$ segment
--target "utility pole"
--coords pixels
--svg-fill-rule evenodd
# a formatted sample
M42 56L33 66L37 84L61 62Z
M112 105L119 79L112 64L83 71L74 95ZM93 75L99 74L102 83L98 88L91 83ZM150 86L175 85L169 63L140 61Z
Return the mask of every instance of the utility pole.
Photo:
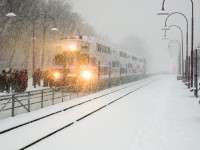
M45 51L45 47L46 33L46 13L45 11L44 20L44 28L43 35L42 48L42 64L41 62L42 66L42 71L44 67L44 59Z

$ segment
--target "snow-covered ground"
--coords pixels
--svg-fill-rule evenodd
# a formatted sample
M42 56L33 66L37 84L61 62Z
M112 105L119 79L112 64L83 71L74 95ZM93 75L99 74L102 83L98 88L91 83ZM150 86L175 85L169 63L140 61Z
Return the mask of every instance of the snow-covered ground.
M161 76L161 78L137 90L136 90L138 88L147 83L156 79L157 77L146 80L146 83L140 83L136 85L118 92L113 95L108 95L99 99L99 100L79 106L78 108L63 112L59 114L45 119L11 131L0 135L0 148L5 150L18 149L30 143L35 141L38 137L42 137L55 130L54 128L61 127L65 124L75 121L74 124L71 126L35 144L27 149L42 150L46 149L51 150L67 150L65 149L74 150L199 150L200 144L200 108L198 101L181 81L177 81L175 76ZM86 96L75 100L62 103L29 113L19 115L13 118L8 118L0 121L0 131L5 129L52 112L59 110L61 110L66 107L89 99L116 89L115 87L95 94ZM126 96L114 103L89 116L78 122L76 120L85 114L110 102L116 98L136 89L133 93Z

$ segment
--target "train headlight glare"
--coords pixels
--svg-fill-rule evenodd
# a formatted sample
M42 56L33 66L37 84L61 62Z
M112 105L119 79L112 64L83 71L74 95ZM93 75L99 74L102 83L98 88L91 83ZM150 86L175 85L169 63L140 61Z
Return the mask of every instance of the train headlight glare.
M55 78L59 78L60 76L61 75L57 72L55 72L54 75Z
M83 78L86 79L90 79L91 77L91 72L89 71L83 71L82 74Z
M76 46L74 45L70 45L69 48L71 51L75 51L76 50Z

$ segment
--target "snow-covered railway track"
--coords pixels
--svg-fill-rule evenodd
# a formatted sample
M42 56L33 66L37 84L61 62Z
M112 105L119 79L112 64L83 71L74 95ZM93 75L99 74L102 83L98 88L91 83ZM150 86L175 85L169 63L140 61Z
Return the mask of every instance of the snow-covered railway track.
M50 129L44 132L48 133L44 135L35 135L33 139L35 140L28 140L26 144L22 147L20 144L18 148L25 149L47 138L64 129L72 125L76 122L80 121L85 118L106 107L123 98L137 90L153 82L158 79L153 78L155 79L146 80L126 86L124 87L110 92L93 98L83 102L53 113L36 119L17 126L11 128L0 132L2 135L2 139L4 134L8 139L13 133L12 132L17 132L13 134L20 134L20 130L18 131L13 130L23 126L23 130L31 131L29 130L38 126L38 127L42 128L37 130L45 129L45 125L47 121L54 122L58 123L58 125L50 128ZM77 108L75 107L79 106L82 108L72 109L73 108ZM87 109L91 106L93 106L95 105L96 106L89 109ZM71 112L66 113L65 110L69 110ZM48 118L47 117L49 118L46 122L44 118ZM123 93L124 94L121 93L122 89L125 94ZM87 106L83 106L83 104L87 104ZM82 110L78 114L79 109ZM41 131L37 131L38 134ZM33 134L29 133L29 136ZM27 126L25 126L29 124L31 125ZM35 142L30 142L30 141L34 141ZM33 124L31 123L36 122ZM54 123L51 124L55 125Z

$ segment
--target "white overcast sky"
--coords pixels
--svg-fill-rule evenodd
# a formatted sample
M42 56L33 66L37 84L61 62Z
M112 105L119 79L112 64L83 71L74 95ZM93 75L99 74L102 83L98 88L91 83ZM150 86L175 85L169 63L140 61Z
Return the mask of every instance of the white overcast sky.
M158 16L157 13L160 12L163 0L72 0L74 7L74 11L80 13L85 20L94 27L97 32L111 39L111 41L117 44L120 44L121 40L127 36L134 35L144 39L147 43L151 52L152 60L153 65L151 69L156 70L164 70L170 66L170 62L169 53L167 49L168 42L172 39L176 39L180 40L180 35L179 31L175 28L168 32L169 37L170 37L169 41L164 41L161 39L163 35L163 31L161 29L164 25L165 16ZM190 46L191 30L190 24L191 18L191 0L165 0L165 9L170 13L178 11L186 15L188 19L189 23L189 44ZM200 4L199 0L193 0L194 4L195 34L194 41L194 48L200 41ZM185 39L186 26L186 22L182 16L178 15L174 15L169 18L168 23L170 25L174 24L180 26L183 30Z

